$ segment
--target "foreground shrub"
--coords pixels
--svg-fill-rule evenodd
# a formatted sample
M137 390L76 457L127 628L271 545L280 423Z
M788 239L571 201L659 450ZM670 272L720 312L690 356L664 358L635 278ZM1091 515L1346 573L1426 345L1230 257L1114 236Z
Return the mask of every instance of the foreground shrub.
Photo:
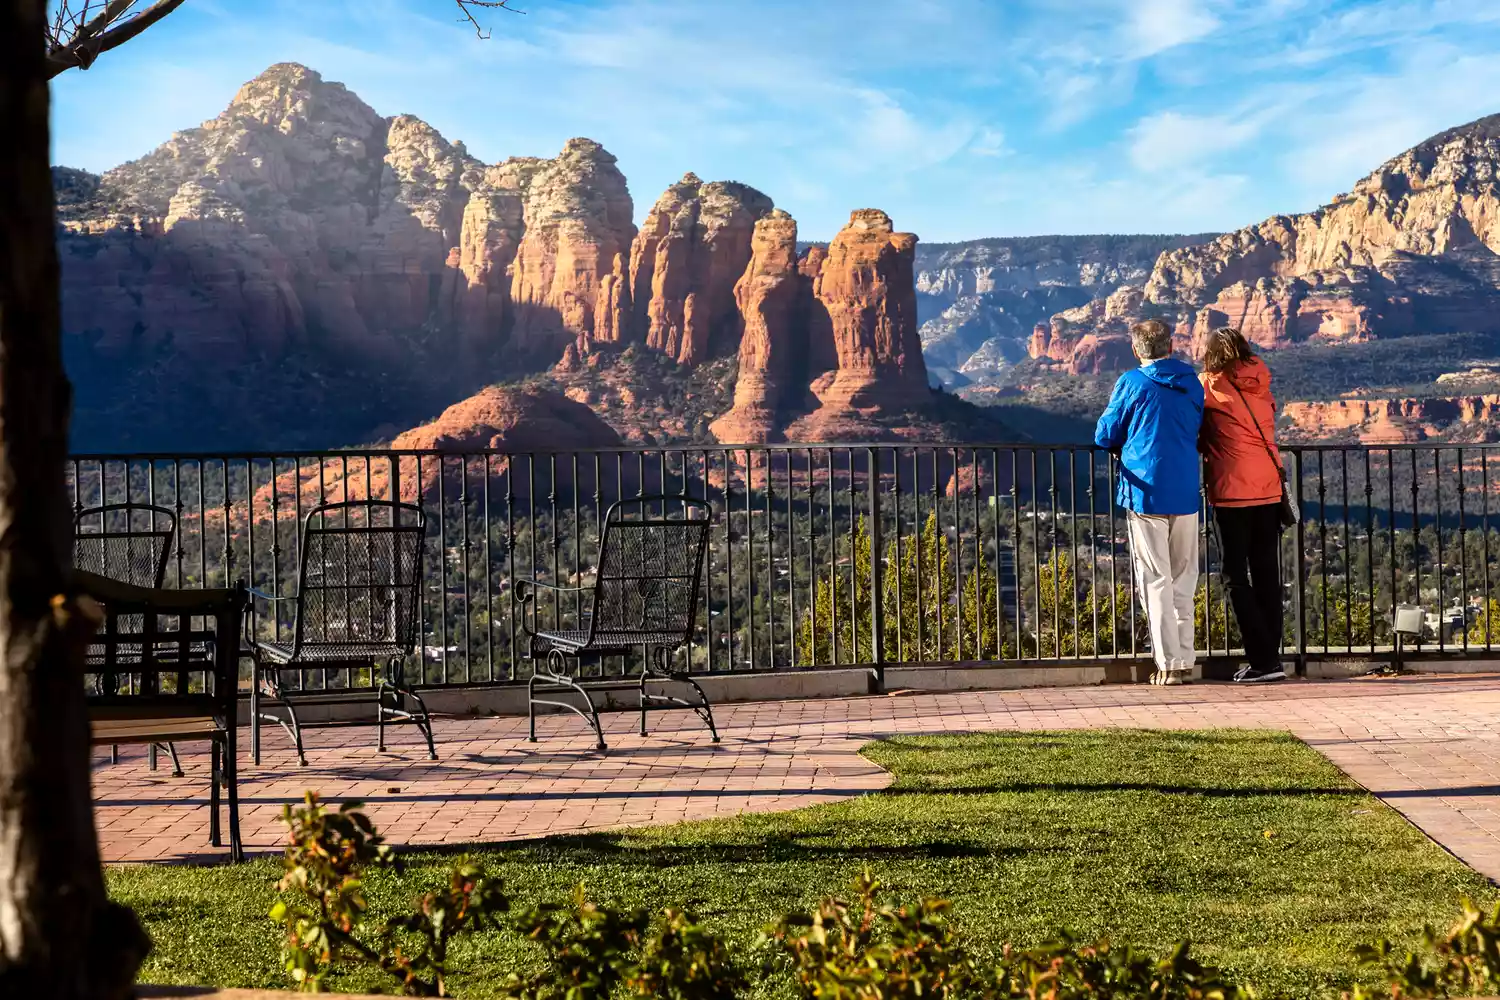
M1357 956L1364 962L1380 969L1387 986L1379 990L1355 989L1354 1000L1403 1000L1423 1000L1455 996L1493 995L1500 984L1500 905L1487 916L1466 900L1462 918L1446 935L1439 937L1430 927L1424 929L1423 950L1398 957L1390 942L1382 940L1373 945L1358 949Z
M327 975L341 964L358 963L374 966L396 979L408 995L446 997L447 951L453 938L497 925L495 919L509 907L498 881L487 877L482 867L462 858L454 864L448 890L428 893L417 899L409 912L388 918L380 927L365 927L367 904L361 875L366 866L398 868L400 863L356 803L347 801L331 814L310 790L301 808L283 807L290 842L284 856L286 874L277 886L282 894L269 916L284 928L283 963L291 978L304 989L319 992Z
M879 903L878 884L867 871L855 885L857 896L852 906L834 897L825 898L813 912L783 916L767 933L768 941L778 947L793 968L796 981L805 997L874 999L961 996L972 983L972 970L947 921L948 902L930 898L913 907L894 907Z
M753 955L733 956L725 942L682 910L615 909L592 900L581 884L567 902L513 907L499 880L465 857L454 862L446 887L415 898L408 910L377 922L369 916L362 875L370 868L399 868L399 861L355 802L331 811L310 791L301 807L283 809L289 835L278 899L269 915L284 931L282 960L289 977L303 990L320 991L335 971L362 966L378 970L409 996L448 996L450 945L465 934L501 928L535 944L542 968L529 978L514 974L498 988L504 1000L611 1000L625 996L669 1000L731 1000L746 993L746 968L786 978L801 997L815 1000L1241 1000L1249 996L1217 970L1197 962L1184 942L1163 959L1106 943L1081 944L1063 933L1038 948L1005 950L995 959L983 960L967 953L952 925L947 901L930 897L912 905L883 901L878 881L867 872L855 884L851 901L829 895L808 911L788 914L766 928ZM1500 992L1500 907L1488 915L1466 903L1462 920L1443 937L1427 929L1421 949L1400 956L1386 940L1357 950L1357 958L1378 970L1381 988L1357 988L1347 1000L1422 1000Z

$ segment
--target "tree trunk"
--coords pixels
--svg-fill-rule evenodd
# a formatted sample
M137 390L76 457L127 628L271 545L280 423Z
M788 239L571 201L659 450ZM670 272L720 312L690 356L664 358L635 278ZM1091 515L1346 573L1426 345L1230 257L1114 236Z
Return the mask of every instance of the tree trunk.
M88 729L81 664L82 647L95 622L90 612L69 593L69 514L64 477L70 392L61 361L59 282L50 173L49 104L44 34L47 0L0 0L0 236L0 996L20 1000L112 1000L130 997L135 973L150 944L131 912L106 898L91 804Z

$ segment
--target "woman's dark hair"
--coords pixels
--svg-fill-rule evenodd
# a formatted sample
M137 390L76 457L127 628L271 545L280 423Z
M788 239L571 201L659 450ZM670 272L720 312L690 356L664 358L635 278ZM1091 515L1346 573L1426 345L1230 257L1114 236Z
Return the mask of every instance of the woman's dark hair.
M1209 372L1221 372L1237 362L1253 360L1255 355L1249 343L1239 330L1231 327L1222 327L1214 330L1209 336L1203 352L1203 362L1205 370Z

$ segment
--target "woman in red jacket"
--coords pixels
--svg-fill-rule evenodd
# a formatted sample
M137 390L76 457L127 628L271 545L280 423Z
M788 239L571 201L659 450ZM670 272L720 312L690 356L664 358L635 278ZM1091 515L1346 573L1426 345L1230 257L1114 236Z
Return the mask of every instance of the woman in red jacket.
M1282 477L1280 456L1274 442L1275 402L1270 390L1270 372L1238 330L1226 327L1212 332L1203 353L1205 402L1200 444L1206 464L1206 490L1219 536L1223 578L1240 630L1249 663L1234 676L1237 682L1281 681L1285 676L1280 657L1283 621L1283 601L1278 562L1281 526L1279 514Z

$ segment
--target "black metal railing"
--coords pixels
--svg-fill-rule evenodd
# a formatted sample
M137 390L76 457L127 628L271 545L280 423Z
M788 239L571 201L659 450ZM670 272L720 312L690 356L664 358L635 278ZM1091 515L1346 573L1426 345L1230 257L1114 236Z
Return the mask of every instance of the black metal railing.
M429 511L424 570L422 682L429 686L504 684L530 676L511 586L521 578L576 584L589 579L606 507L617 498L654 494L707 498L717 512L705 571L698 637L686 660L695 672L750 672L858 666L882 675L889 665L1123 661L1146 656L1144 617L1135 599L1123 511L1113 503L1114 458L1090 447L1006 445L861 445L689 447L518 454L355 451L303 454L77 456L70 462L70 486L76 506L137 501L174 509L180 528L167 570L168 587L219 587L242 579L259 590L291 593L297 578L300 521L318 503L363 498L407 500ZM1500 491L1500 452L1491 446L1286 447L1305 519L1284 537L1279 559L1289 610L1282 648L1286 657L1391 656L1391 608L1401 602L1425 607L1429 629L1405 651L1412 657L1488 655L1499 631L1492 591L1500 545L1490 523L1493 492ZM1234 656L1239 639L1217 571L1217 546L1204 521L1196 615L1199 650L1212 657ZM585 610L582 596L555 596L537 609L544 626L568 627ZM309 673L308 686L362 686L369 676L346 670ZM284 635L288 622L262 618L253 627L262 636ZM618 673L631 665L614 661L598 669Z

